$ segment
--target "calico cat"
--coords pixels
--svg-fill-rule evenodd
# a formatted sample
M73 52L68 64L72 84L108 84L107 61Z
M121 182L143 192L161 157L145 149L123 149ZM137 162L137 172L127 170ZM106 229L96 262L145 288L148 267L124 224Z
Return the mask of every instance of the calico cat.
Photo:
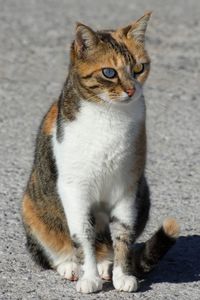
M136 250L132 246L145 227L149 215L150 201L149 190L145 176L146 146L145 117L145 104L142 88L150 69L150 60L145 47L145 32L151 13L146 13L143 17L126 27L115 30L93 31L90 27L77 23L76 35L71 47L69 73L58 101L53 104L42 121L37 138L34 163L23 199L22 212L27 238L27 245L35 260L44 267L55 269L68 280L77 280L76 290L83 293L91 293L102 289L102 279L110 280L112 275L113 286L118 290L130 292L138 290L137 278L150 270L175 242L179 229L175 219L167 219L153 237ZM84 272L80 277L80 266Z

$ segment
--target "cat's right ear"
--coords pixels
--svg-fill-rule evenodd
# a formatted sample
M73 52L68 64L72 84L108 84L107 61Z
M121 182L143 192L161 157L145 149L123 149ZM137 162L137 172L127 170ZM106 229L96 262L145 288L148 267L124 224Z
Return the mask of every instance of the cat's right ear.
M99 40L95 32L89 27L81 23L77 23L76 28L76 33L74 47L75 45L75 50L79 58L80 58L86 55L88 52L90 50L97 46Z

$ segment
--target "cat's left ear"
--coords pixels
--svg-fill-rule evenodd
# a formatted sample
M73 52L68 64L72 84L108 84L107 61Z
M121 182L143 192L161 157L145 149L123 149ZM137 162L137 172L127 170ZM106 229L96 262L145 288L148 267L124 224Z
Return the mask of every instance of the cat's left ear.
M79 57L81 57L98 44L99 40L95 32L89 27L81 23L77 23L76 29L75 44L75 49Z
M122 37L122 35L129 39L133 38L135 40L140 43L144 43L145 39L145 34L149 19L150 19L152 12L147 12L147 13L135 22L124 28L119 29L119 33Z

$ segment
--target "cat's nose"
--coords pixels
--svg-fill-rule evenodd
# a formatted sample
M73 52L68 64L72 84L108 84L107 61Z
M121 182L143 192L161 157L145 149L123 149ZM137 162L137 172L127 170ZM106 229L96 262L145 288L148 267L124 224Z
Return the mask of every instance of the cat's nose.
M135 92L135 88L129 88L131 89L127 89L126 92L130 98L131 97L132 97Z

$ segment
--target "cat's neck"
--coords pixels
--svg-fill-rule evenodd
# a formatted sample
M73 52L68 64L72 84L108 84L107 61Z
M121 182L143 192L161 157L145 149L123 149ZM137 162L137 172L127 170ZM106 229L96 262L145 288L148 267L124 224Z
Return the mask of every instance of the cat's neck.
M142 96L135 101L133 100L128 103L115 104L111 103L101 103L101 104L89 101L82 99L80 101L80 113L87 115L88 119L91 118L91 120L95 120L96 123L97 119L100 122L108 122L114 126L121 123L122 124L138 123L146 121L145 120L145 104L144 97Z

